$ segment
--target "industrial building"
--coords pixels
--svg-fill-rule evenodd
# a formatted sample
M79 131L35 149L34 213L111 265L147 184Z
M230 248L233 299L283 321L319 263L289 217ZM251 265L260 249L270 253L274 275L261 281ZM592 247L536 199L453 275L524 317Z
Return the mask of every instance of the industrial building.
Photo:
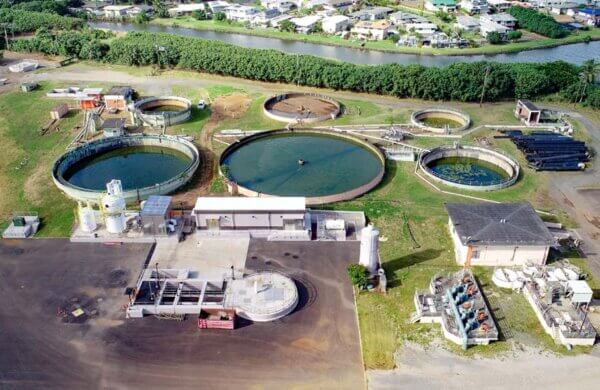
M431 323L440 323L445 337L466 349L469 345L488 344L493 341L497 341L499 333L494 320L487 305L483 292L469 269L464 269L454 274L434 276L431 281L428 292L415 292L414 300L416 311L412 318L412 322Z
M456 262L461 265L486 266L512 266L528 264L542 265L546 263L550 247L554 244L554 238L544 223L529 203L480 203L476 204L446 204L446 209L449 215L449 229L455 249Z
M529 126L535 125L539 124L541 117L541 110L530 101L528 100L518 100L516 105L515 112L515 116L524 123Z
M195 217L197 228L201 230L217 231L224 230L282 230L308 233L310 229L310 221L306 207L305 197L257 197L253 198L231 197L199 197L192 212Z
M133 102L134 91L132 87L128 86L113 86L104 96L104 100L107 110L126 110L128 105Z
M492 280L497 286L522 292L534 311L545 332L553 338L555 342L564 345L569 348L574 345L594 345L597 333L590 322L587 315L588 308L593 296L593 291L585 280L581 280L582 275L579 269L569 264L559 264L551 266L533 266L529 265L518 268L499 268L495 270Z

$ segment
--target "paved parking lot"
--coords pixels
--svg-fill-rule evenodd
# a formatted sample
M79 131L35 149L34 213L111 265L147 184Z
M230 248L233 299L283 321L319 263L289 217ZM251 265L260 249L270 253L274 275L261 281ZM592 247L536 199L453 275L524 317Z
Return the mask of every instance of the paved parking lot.
M128 301L123 289L134 284L150 250L149 245L130 245L72 244L65 240L0 241L0 293L3 303L0 307L0 388L142 388L246 388L260 386L267 388L365 388L352 290L346 280L345 267L358 253L358 243L275 243L251 241L247 266L253 269L276 268L298 279L302 301L294 313L278 321L260 324L243 323L236 331L199 330L194 319L181 322L151 318L125 320L123 306ZM77 318L69 313L80 305L87 313Z

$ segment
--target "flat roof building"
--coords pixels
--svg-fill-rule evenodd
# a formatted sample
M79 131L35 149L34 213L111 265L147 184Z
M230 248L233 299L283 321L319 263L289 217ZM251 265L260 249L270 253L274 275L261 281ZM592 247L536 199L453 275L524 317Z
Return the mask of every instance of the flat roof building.
M529 203L505 203L493 204L489 203L469 204L460 204L450 203L445 206L449 216L449 226L452 239L454 244L457 263L462 265L503 266L513 266L529 264L540 265L545 264L550 247L554 242L553 237L544 223Z
M310 229L310 218L307 213L305 197L199 197L193 210L198 229L215 232L231 230L245 230L249 231L264 230L280 230L299 233L305 239Z

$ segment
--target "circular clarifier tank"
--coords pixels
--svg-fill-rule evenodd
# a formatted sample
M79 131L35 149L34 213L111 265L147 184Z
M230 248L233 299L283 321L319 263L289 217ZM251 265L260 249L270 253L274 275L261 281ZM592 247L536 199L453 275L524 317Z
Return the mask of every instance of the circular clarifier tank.
M248 196L305 196L309 205L328 203L354 198L370 190L380 182L384 173L384 157L376 147L353 137L331 132L307 130L297 131L277 130L261 133L245 138L226 149L220 159L221 172L227 179L230 190Z
M511 158L499 152L479 147L461 146L451 147L440 147L423 153L420 159L420 168L431 178L449 186L472 190L486 191L500 189L511 185L518 179L519 171L519 164Z
M121 179L125 200L130 201L143 199L152 194L165 194L171 192L189 180L199 165L198 152L193 144L180 138L168 136L136 136L109 138L91 142L83 146L68 152L56 161L53 171L53 177L56 185L72 199L97 203L107 184L112 179Z
M230 287L227 291L228 296L225 298L236 309L236 313L242 317L253 321L260 322L272 321L281 318L290 313L295 309L299 301L299 294L294 280L282 274L275 272L269 272L265 271L249 275L241 279L231 281Z
M339 103L333 99L325 95L304 93L288 93L271 97L265 101L263 108L264 114L273 119L279 121L291 123L299 122L306 123L312 123L336 118L341 112L341 107Z
M429 108L413 112L411 116L411 121L413 125L427 131L438 133L456 132L465 130L470 127L471 121L469 115L456 110L444 108Z

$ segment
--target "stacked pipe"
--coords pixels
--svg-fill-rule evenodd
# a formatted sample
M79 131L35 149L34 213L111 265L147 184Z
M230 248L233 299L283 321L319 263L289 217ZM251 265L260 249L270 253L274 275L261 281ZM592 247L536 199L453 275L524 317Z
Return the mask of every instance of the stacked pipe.
M570 137L546 131L534 131L527 135L523 134L521 130L512 130L503 132L502 138L509 138L525 155L528 162L528 166L538 171L564 171L581 170L585 168L585 162L589 161L589 153L585 142L581 141L577 141Z

